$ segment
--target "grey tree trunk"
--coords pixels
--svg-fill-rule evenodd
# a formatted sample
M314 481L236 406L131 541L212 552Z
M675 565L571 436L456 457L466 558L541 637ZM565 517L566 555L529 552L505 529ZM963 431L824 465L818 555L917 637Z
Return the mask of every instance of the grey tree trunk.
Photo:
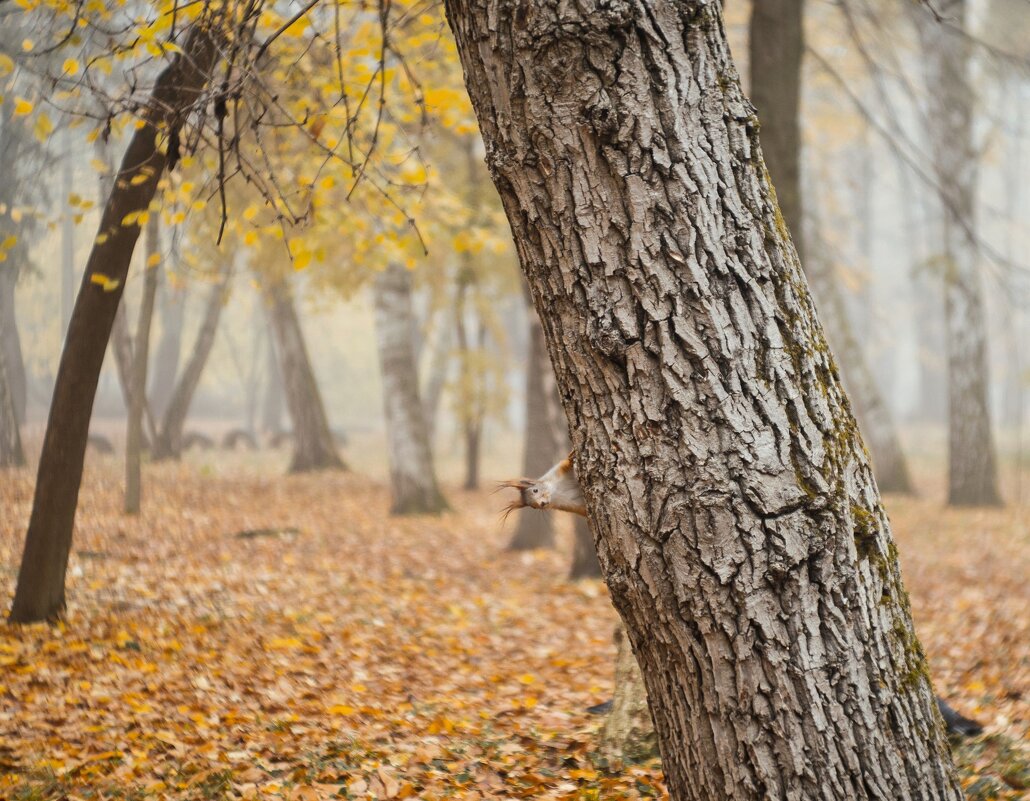
M146 260L144 266L144 285L141 299L130 378L132 404L129 410L127 425L126 460L126 484L124 502L124 509L127 514L139 514L141 508L142 482L143 415L146 398L146 384L150 344L150 333L157 291L158 275L158 266L150 263L152 257L159 256L160 250L158 227L158 215L154 212L148 221L146 235Z
M985 311L978 262L975 203L979 159L973 141L974 92L971 81L971 41L965 31L967 9L965 0L941 0L934 12L922 6L912 8L921 44L929 110L929 129L935 172L943 212L945 331L948 371L948 501L954 505L997 505L1001 503L988 397L989 379ZM938 13L945 22L938 22L933 15Z
M322 397L318 387L290 289L283 279L265 285L269 313L276 341L286 398L292 424L292 436L293 451L289 472L295 473L327 469L345 469L344 464L337 451L329 425Z
M458 409L463 431L465 463L465 474L464 489L469 490L477 489L479 485L479 470L482 430L484 414L482 403L479 369L472 358L473 347L483 348L485 329L479 324L475 345L469 336L466 304L469 289L474 285L474 275L467 265L459 275L454 309L455 317L455 328L460 376L458 383Z
M0 468L25 466L26 462L20 434L20 430L9 380L4 349L0 347Z
M576 516L574 520L573 532L574 536L573 558L569 575L570 580L590 578L599 578L603 575L592 533L586 518Z
M165 410L159 433L155 440L152 453L154 460L177 459L181 456L184 424L193 398L213 347L221 313L229 294L231 271L226 267L220 279L210 290L201 324L193 350L181 374Z
M132 133L116 182L104 205L99 232L107 236L95 241L88 260L63 349L38 470L34 500L10 618L11 622L24 623L58 618L65 606L65 578L92 409L101 367L138 235L138 225L121 225L126 215L146 209L153 198L167 161L157 144L158 131L178 131L206 84L217 55L215 44L207 30L195 28L185 35L183 49L157 77L148 108L144 112L145 124Z
M162 270L158 293L161 328L161 335L155 350L149 392L149 402L155 417L160 420L164 417L175 388L181 353L188 285L175 286L170 280L170 270ZM181 243L181 231L177 230L172 233L169 263L169 269L177 268Z
M274 435L282 432L282 422L284 402L283 397L283 381L273 336L267 339L265 387L263 398L261 414L261 429L269 434Z
M576 461L608 586L643 672L672 799L961 799L961 795L903 586L889 526L864 449L763 164L754 114L743 96L728 48L719 4L659 1L509 4L493 0L448 0L447 8L491 167L544 328L575 447Z
M435 443L435 437L441 402L450 364L452 341L451 328L445 324L441 325L430 355L428 369L421 394L428 440L431 450Z
M565 454L561 452L566 440L562 430L565 420L559 419L560 407L552 369L547 353L543 329L527 291L527 318L529 325L529 345L526 366L526 410L522 472L525 477L536 477L542 475ZM508 550L524 550L555 547L555 538L552 517L529 508L525 508L519 511L514 535L508 545ZM594 549L591 537L590 548Z
M413 342L413 324L411 275L402 265L393 264L376 276L373 285L376 327L389 454L392 497L391 514L435 514L447 509L448 505L438 486L420 398Z
M7 379L6 384L15 417L19 424L24 423L27 404L27 380L16 316L16 287L19 271L12 264L5 263L0 270L0 349L4 354Z

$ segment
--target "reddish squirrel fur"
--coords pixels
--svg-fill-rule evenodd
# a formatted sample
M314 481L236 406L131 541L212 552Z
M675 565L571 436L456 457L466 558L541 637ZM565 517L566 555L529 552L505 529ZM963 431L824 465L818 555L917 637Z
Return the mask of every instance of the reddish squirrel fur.
M536 479L524 478L502 482L501 486L519 490L519 497L505 508L505 516L520 508L549 509L564 511L586 517L586 508L581 489L575 474L570 454L567 458L555 465L542 476Z

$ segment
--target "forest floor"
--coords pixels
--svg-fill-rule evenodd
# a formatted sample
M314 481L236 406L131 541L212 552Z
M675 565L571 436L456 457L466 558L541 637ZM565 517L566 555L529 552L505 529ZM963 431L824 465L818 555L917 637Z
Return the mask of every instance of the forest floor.
M121 464L110 457L91 457L83 490L68 578L69 618L61 626L0 627L0 799L229 798L611 799L665 797L658 761L606 773L592 760L600 721L584 709L607 699L612 690L614 613L600 581L568 582L568 540L559 551L512 554L503 550L513 528L500 526L500 494L449 492L454 511L438 518L390 519L386 488L354 473L293 477L211 461L147 467L143 516L135 519L121 515ZM1030 507L947 511L933 492L917 499L887 498L920 635L928 653L937 691L961 711L986 723L987 735L958 747L964 785L972 798L1020 798L1030 785ZM9 609L31 497L33 475L27 470L0 475L0 598Z

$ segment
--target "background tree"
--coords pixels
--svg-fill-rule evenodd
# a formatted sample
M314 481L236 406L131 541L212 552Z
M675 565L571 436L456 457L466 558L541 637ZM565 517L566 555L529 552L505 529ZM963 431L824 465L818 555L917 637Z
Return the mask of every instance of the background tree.
M931 142L939 200L943 211L942 246L946 346L948 369L948 501L955 505L996 505L1001 503L997 482L997 470L988 393L987 331L979 265L975 200L979 161L974 140L975 95L971 82L971 43L966 31L967 4L962 0L947 0L935 11L919 6L911 10L921 43L927 95L927 128Z
M787 796L960 798L903 587L885 513L762 161L755 120L739 88L718 6L628 3L615 8L536 5L521 12L483 2L446 3L495 179L546 333L612 598L624 621L646 683L672 798ZM785 740L805 743L804 768L777 746Z
M292 425L292 441L293 451L289 471L294 473L325 469L344 469L344 464L337 452L294 302L291 290L284 277L264 286L271 327L275 335L276 351Z
M413 343L414 332L411 302L411 276L404 267L394 263L377 276L373 288L376 324L388 441L390 450L390 471L392 494L391 513L396 514L434 514L446 510L449 506L438 488L419 390Z
M126 482L124 503L125 513L138 514L141 508L142 484L143 418L145 404L150 343L150 334L158 283L158 268L161 260L158 220L156 213L148 220L146 228L146 263L144 269L144 283L134 344L131 378L132 388L132 405L128 414L126 445Z

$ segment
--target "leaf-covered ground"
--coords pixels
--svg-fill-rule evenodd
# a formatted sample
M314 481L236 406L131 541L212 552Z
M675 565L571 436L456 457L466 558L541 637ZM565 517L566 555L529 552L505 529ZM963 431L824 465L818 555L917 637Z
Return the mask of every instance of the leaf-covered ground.
M450 492L456 511L436 519L390 519L385 488L355 474L281 478L269 470L241 474L189 465L148 467L144 515L136 520L120 514L120 465L112 459L93 459L83 490L69 578L69 618L59 627L0 628L0 798L48 799L131 798L641 798L665 795L657 762L606 775L590 759L600 721L583 710L609 697L612 681L614 615L600 582L568 583L566 552L505 553L508 532L499 527L499 495ZM932 498L889 501L921 635L941 694L987 724L989 736L961 747L966 790L976 798L1019 798L1030 783L1025 743L1030 725L1030 588L1030 509L947 512ZM23 471L0 475L0 598L9 603L31 500L32 475Z

